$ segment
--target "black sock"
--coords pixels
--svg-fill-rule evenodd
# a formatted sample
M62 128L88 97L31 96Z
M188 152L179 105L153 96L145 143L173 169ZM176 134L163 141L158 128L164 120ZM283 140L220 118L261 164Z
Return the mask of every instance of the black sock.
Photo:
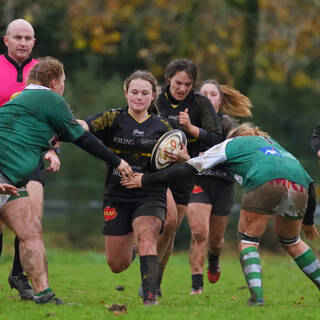
M12 271L12 275L18 275L23 273L23 269L21 264L19 250L19 245L20 241L16 235L15 239L14 244L15 251L13 265Z
M208 251L208 255L209 269L211 268L216 269L219 263L219 255L214 255Z
M192 275L192 288L198 290L196 289L203 288L203 274L196 274Z
M1 231L0 236L0 257L1 257L3 245L3 234Z
M143 294L143 299L144 301L149 300L155 300L156 298L156 291L159 278L160 269L159 264L158 257L155 255L148 255L144 256L140 256L140 269L142 282Z

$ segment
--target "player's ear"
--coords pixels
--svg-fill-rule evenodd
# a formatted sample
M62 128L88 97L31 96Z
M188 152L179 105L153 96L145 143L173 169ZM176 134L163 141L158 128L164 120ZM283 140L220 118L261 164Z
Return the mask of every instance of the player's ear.
M5 45L7 46L8 40L7 36L5 35L4 34L3 40Z
M53 90L56 88L57 84L57 79L52 79L50 82L49 87Z

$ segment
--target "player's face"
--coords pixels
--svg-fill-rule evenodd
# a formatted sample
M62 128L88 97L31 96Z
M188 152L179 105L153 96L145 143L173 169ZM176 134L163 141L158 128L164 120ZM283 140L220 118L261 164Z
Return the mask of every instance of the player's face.
M155 93L153 93L152 88L152 84L148 81L141 79L134 79L130 81L128 89L125 93L128 104L129 110L136 112L143 112L147 111L155 97Z
M8 55L19 64L23 63L30 55L36 40L35 39L33 30L27 25L22 24L12 27L6 36L4 36L4 42L8 49Z
M169 79L169 91L171 95L175 100L179 101L183 101L191 91L193 85L193 81L191 77L184 71L179 71L173 76Z
M211 83L206 83L208 84L205 84L201 87L200 92L204 95L208 97L213 106L215 111L218 112L221 102L221 96L219 90L216 85Z

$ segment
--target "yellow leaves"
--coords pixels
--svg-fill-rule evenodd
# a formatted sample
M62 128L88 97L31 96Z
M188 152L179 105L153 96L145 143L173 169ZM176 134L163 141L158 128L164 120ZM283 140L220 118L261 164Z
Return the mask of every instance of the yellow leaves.
M219 52L219 48L216 44L212 43L210 45L209 43L208 49L209 53L213 55L218 54Z
M75 37L74 44L75 48L79 50L84 50L82 49L86 48L87 44L85 39L82 37L77 37L76 39Z
M268 78L273 82L276 83L280 83L284 82L286 75L285 70L283 69L277 68L279 69L275 68L267 71Z
M159 39L160 37L160 35L159 30L154 29L150 28L151 29L146 30L146 35L147 39L151 41L155 41Z
M309 87L312 85L312 81L308 75L304 72L303 71L299 71L293 76L292 81L292 83L294 87L299 88Z

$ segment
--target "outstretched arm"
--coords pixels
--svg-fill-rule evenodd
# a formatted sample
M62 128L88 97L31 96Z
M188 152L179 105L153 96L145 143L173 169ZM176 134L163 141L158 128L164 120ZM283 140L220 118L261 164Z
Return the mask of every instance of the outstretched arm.
M147 187L151 187L157 184L168 184L169 181L178 177L181 177L189 175L193 175L197 173L196 169L187 163L180 164L176 164L164 169L158 171L153 173L148 174L134 173L132 177L123 177L121 180L121 184L126 187L130 189L134 188Z
M77 139L74 143L78 146L94 156L109 163L111 166L116 167L122 176L132 176L132 170L129 164L109 149L98 139L94 135L89 132L85 132L84 134Z

